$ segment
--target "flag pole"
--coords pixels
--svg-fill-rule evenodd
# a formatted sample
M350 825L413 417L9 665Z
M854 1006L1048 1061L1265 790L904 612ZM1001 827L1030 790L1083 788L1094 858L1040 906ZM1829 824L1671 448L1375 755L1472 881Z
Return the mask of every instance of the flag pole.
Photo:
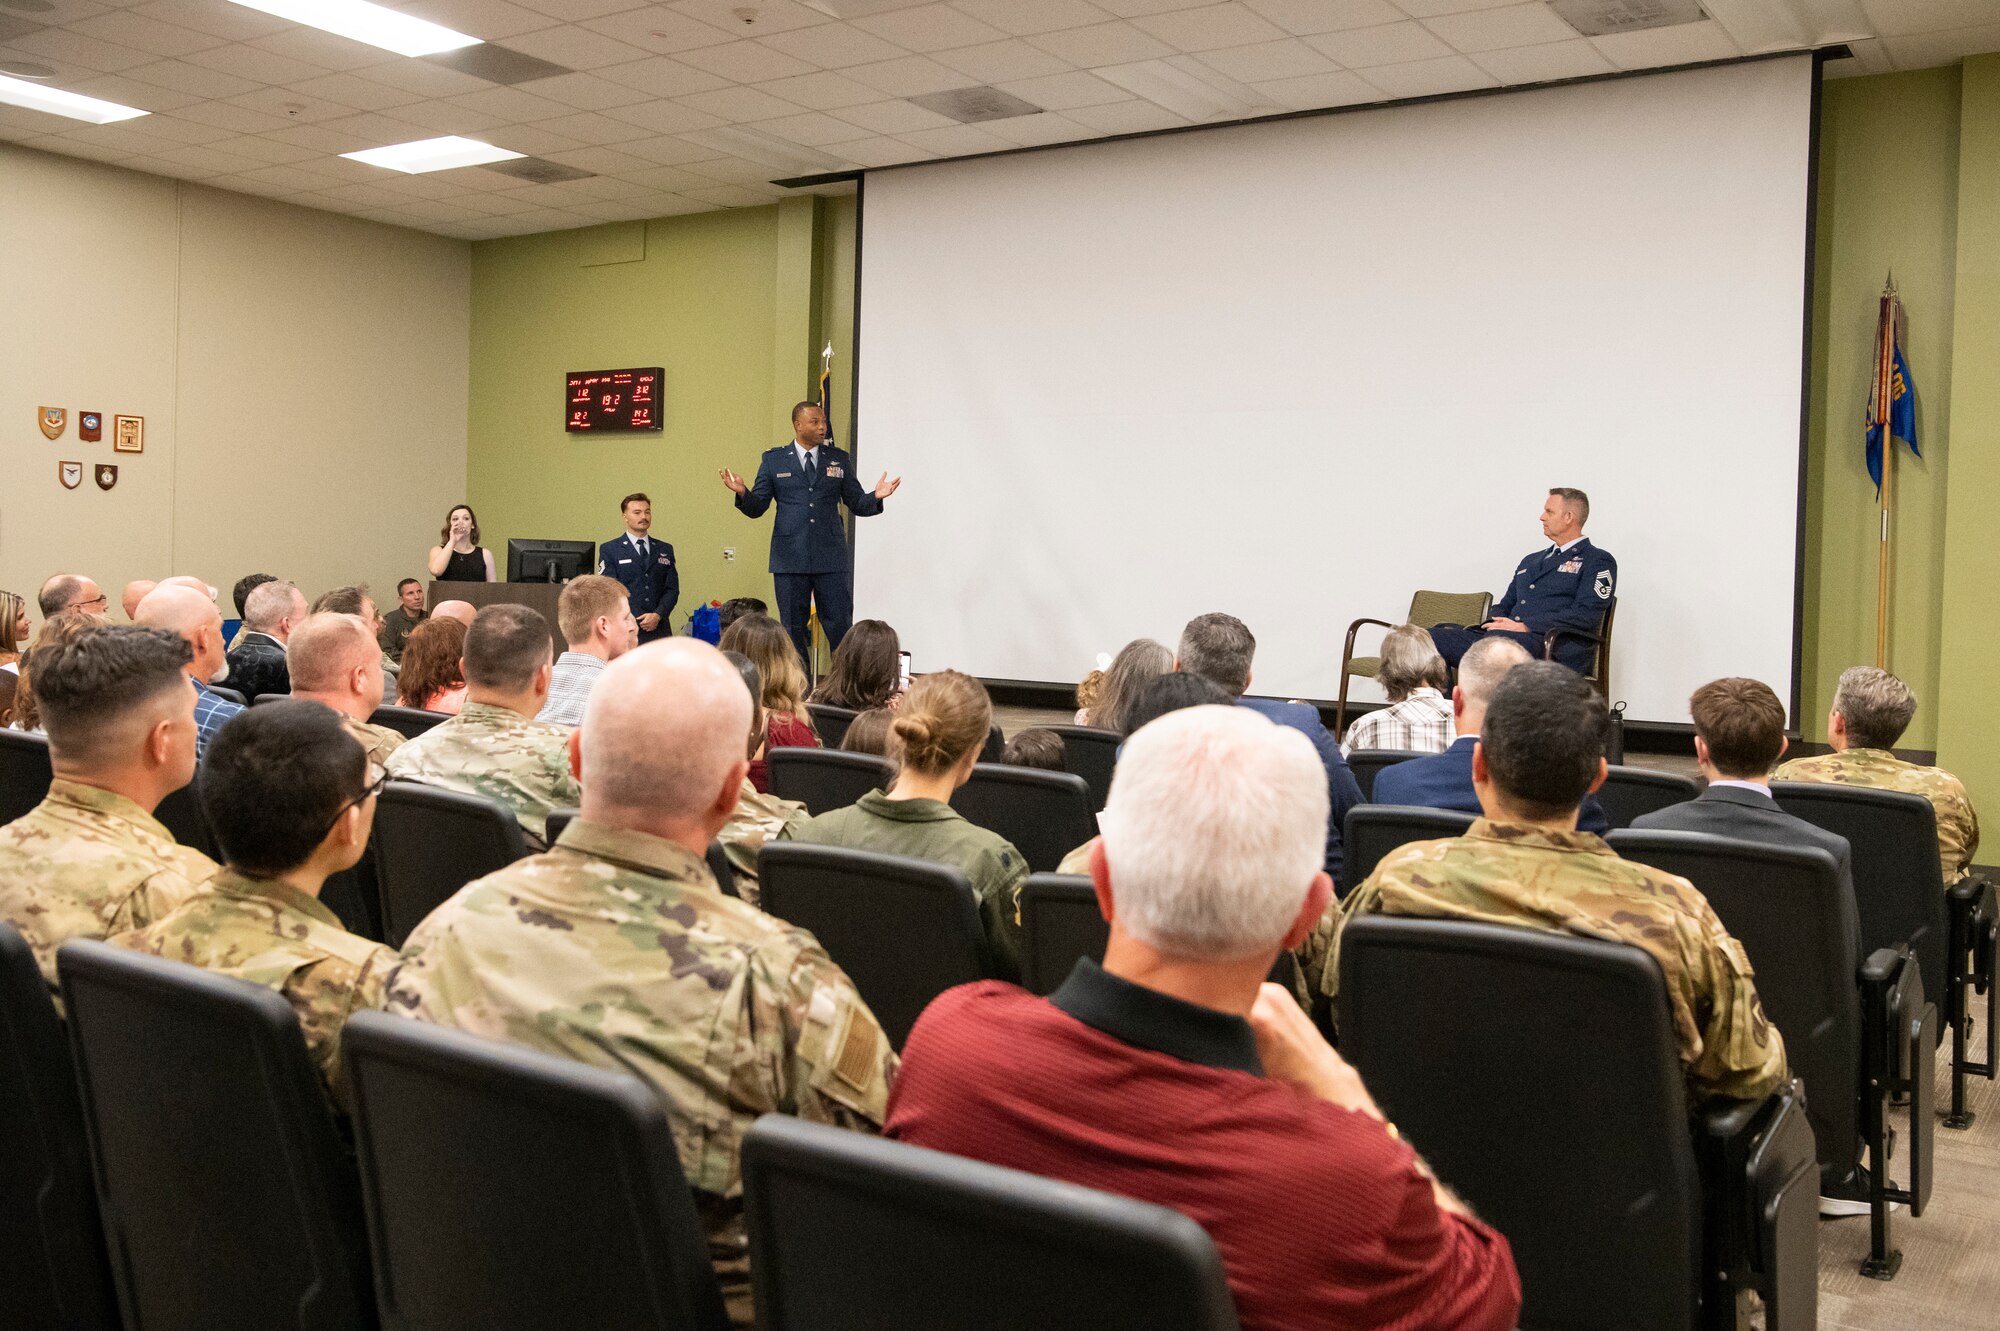
M1879 310L1876 384L1875 388L1876 418L1881 435L1881 458L1882 482L1879 491L1880 514L1878 556L1878 588L1876 666L1887 670L1888 661L1891 547L1891 515L1893 503L1894 450L1889 421L1891 402L1891 379L1899 302L1891 273L1886 279Z

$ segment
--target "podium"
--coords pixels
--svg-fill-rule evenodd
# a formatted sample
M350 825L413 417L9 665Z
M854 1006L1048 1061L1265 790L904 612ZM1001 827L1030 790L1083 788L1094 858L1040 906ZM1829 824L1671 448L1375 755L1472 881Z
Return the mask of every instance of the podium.
M478 608L496 604L516 604L528 607L540 613L548 623L553 653L558 656L567 649L557 622L557 604L564 585L541 582L508 583L502 582L433 581L428 584L426 606L431 610L445 600L462 600Z

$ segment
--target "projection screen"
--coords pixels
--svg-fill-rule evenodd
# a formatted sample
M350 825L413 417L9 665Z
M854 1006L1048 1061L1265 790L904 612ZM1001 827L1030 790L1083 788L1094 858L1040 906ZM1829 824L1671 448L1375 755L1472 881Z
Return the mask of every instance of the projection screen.
M1717 675L1751 674L1792 695L1814 64L1797 57L868 173L863 187L856 438L864 470L904 475L904 489L857 529L856 612L895 624L922 669L952 666L989 678L1070 683L1134 636L1174 643L1186 619L1212 609L1238 614L1258 637L1252 693L1325 699L1337 693L1342 636L1353 618L1403 619L1415 589L1502 591L1524 553L1547 547L1536 520L1550 486L1583 487L1593 503L1586 535L1619 560L1612 694L1634 719L1684 723L1690 690Z

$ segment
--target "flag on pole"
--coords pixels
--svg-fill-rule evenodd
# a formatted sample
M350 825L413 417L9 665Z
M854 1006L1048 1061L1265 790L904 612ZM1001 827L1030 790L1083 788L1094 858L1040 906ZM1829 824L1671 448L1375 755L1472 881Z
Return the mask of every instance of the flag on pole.
M1913 383L1900 343L1902 316L1900 301L1893 288L1882 295L1878 320L1875 379L1865 416L1865 457L1869 473L1879 493L1883 479L1885 428L1892 445L1895 437L1905 441L1915 456L1922 457L1916 436Z
M822 409L827 425L826 442L832 445L835 441L833 431L833 407L831 395L831 363L833 356L833 345L829 342L825 345L822 355L822 368L818 384L818 404Z

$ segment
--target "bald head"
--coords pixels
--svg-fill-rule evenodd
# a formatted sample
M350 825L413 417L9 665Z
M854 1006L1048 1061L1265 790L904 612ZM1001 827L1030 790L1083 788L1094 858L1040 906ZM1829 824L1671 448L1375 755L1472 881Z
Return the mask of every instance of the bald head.
M1464 653L1458 668L1458 681L1454 693L1456 732L1460 737L1478 735L1488 704L1500 682L1512 669L1533 659L1523 647L1509 638L1488 635L1477 642Z
M178 634L188 642L193 653L190 670L195 677L212 683L219 682L227 673L221 616L213 601L199 592L182 585L161 584L138 602L133 620L141 626L168 630Z
M163 587L174 586L188 588L201 594L210 601L215 601L218 595L218 589L198 578L190 575L176 575L163 580L159 585Z
M121 596L121 605L128 619L136 619L136 613L141 603L159 584L153 580L134 580L125 584Z
M728 819L747 768L743 747L753 705L737 668L713 647L694 639L676 638L639 647L611 663L592 692L581 730L583 816L590 821L645 830L703 847Z
M68 574L55 574L44 583L38 594L38 606L46 620L73 611L89 613L102 613L109 607L95 581L82 575Z
M478 611L469 603L462 600L446 600L435 607L431 613L433 618L454 619L470 628L475 619Z
M247 627L283 642L287 641L293 629L305 619L308 612L306 599L296 586L288 582L274 580L259 585L250 592L245 601L244 622Z
M308 696L341 710L357 693L368 705L360 719L365 719L381 701L380 652L372 631L358 615L324 612L311 615L294 631L287 647L288 665L293 697ZM369 674L371 665L374 671L371 695Z

